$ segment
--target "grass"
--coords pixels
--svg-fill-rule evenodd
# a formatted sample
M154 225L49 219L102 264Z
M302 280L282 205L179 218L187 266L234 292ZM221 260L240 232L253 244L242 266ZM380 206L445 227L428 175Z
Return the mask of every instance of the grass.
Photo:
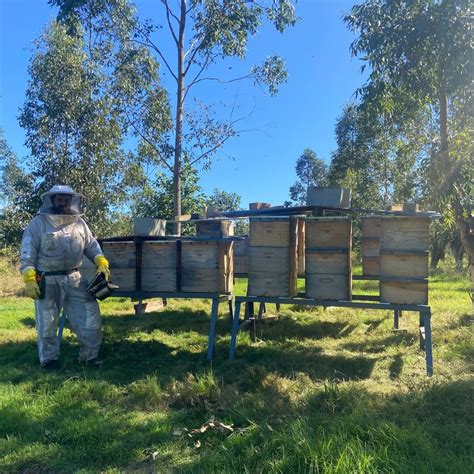
M102 355L105 361L101 369L84 369L76 364L78 348L75 336L66 328L62 346L60 373L46 373L38 367L32 302L24 297L1 297L0 326L0 472L303 472L407 472L472 472L474 428L472 311L467 278L454 274L438 273L430 279L434 347L435 377L425 377L424 353L418 350L416 314L405 313L401 319L402 332L392 332L393 321L389 312L331 308L327 310L282 306L279 322L258 326L258 340L253 344L247 332L240 333L235 361L226 360L230 337L228 316L223 303L217 326L216 354L212 364L206 361L210 303L198 300L173 300L165 311L134 317L132 303L125 299L111 299L101 304L104 332ZM355 283L357 293L372 291L369 284ZM240 280L236 289L243 295L245 282Z

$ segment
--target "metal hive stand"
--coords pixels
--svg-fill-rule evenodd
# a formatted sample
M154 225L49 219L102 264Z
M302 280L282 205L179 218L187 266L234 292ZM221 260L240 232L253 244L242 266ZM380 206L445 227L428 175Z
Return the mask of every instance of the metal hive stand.
M241 325L240 322L240 312L242 303L259 303L262 305L266 303L296 305L320 306L325 307L338 307L394 311L394 324L396 329L398 329L398 319L402 311L419 312L419 327L420 349L425 351L426 367L427 376L433 376L433 370L432 341L431 330L431 310L429 305L394 304L375 302L338 301L328 300L319 300L303 298L268 297L246 296L235 296L235 310L232 325L231 340L229 354L229 359L234 359L236 348L237 335L240 329L246 325L250 324L255 337L255 316L250 313Z
M212 299L212 305L208 340L207 360L212 360L214 350L215 336L215 330L218 313L218 309L219 303L226 302L228 303L231 321L233 321L233 317L232 294L210 293L198 293L176 292L152 292L130 291L119 291L113 291L112 296L117 297L128 297L139 300L140 303L143 299L154 298L162 298L166 300L170 298L177 299Z

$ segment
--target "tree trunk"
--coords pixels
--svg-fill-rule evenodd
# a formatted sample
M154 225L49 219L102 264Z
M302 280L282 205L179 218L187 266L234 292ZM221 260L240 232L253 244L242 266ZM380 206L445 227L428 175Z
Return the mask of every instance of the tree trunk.
M183 121L183 112L184 106L183 102L184 88L184 69L183 65L184 59L184 36L186 20L186 0L180 0L181 7L177 48L178 55L177 92L175 128L175 146L173 176L173 183L174 193L173 202L174 218L178 220L181 215L182 185L182 143ZM181 235L181 222L175 222L173 227L174 235Z

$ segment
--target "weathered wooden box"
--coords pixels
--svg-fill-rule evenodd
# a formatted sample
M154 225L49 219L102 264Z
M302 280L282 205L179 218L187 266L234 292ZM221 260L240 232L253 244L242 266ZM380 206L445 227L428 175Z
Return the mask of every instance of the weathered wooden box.
M281 217L250 219L250 234L248 288L248 294L254 296L292 296L296 295L297 277L297 240L298 222L297 218Z
M379 276L380 274L380 257L367 257L363 256L362 267L363 265L363 275L370 276Z
M296 278L291 278L289 272L254 272L249 273L248 290L248 295L255 296L270 296L274 297L283 296L292 296L296 295L297 288L296 287Z
M177 264L177 241L144 241L142 245L142 268L167 269L176 268Z
M176 268L142 268L141 274L142 276L141 283L142 287L142 291L169 292L177 292L177 275Z
M311 249L306 249L306 273L310 274L313 273L330 273L343 274L348 275L350 272L349 252L328 251L324 252L320 251L315 251Z
M429 218L423 217L391 217L381 217L381 248L385 250L408 250L427 251L429 244Z
M323 300L342 300L347 301L351 299L351 280L347 274L331 274L327 273L323 274L319 273L306 273L306 297Z
M401 251L384 251L383 249L380 258L380 271L381 275L386 276L406 277L424 279L428 277L428 252L414 254Z
M182 269L181 280L181 291L186 292L224 293L228 293L232 292L233 286L233 273L222 273L219 269Z
M130 241L124 242L103 242L101 246L103 252L109 263L111 269L114 268L135 268L135 246L134 242Z
M366 216L362 218L362 238L375 238L380 240L381 234L381 217L377 216Z
M351 296L351 247L352 225L350 218L346 217L322 217L320 218L310 218L306 220L305 261L306 287L306 297L327 300L349 300Z
M291 219L287 217L273 217L269 218L256 218L250 219L250 246L288 247L296 245L297 230L296 219Z
M362 252L363 257L376 257L380 256L380 239L378 238L364 238L363 236L362 246L363 254Z
M416 281L382 280L380 283L380 302L399 304L420 304L424 305L428 304L428 280L420 281Z
M275 272L277 273L290 272L290 263L292 255L289 247L251 247L249 249L249 272Z
M137 288L135 286L136 282L135 268L111 268L112 283L119 286L121 291L133 291Z
M231 292L233 287L233 242L225 241L181 241L181 290L185 292L220 292L224 293Z
M233 229L233 225L232 221L227 220L209 219L207 220L201 220L196 223L196 234L201 237L220 238L234 235Z
M319 217L317 218L310 218L306 219L305 230L305 245L306 249L311 248L325 247L342 248L351 248L351 220L346 217Z

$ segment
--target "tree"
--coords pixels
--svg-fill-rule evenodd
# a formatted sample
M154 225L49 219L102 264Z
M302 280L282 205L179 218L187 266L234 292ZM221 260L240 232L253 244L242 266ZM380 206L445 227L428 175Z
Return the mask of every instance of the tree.
M244 59L249 37L254 35L265 18L280 32L297 21L291 0L274 0L270 6L263 6L256 2L241 0L179 0L176 7L167 0L162 0L164 19L174 50L173 54L167 55L160 38L156 39L155 34L160 32L159 26L150 19L140 25L133 20L133 27L135 31L134 42L146 46L162 63L173 79L175 96L173 141L166 146L169 153L163 153L153 139L144 134L142 138L155 150L165 168L172 172L174 181L173 190L174 214L179 217L182 211L182 180L186 165L209 164L214 154L229 139L240 134L235 125L241 120L233 117L233 108L229 120L217 120L210 106L200 103L197 120L186 105L195 86L205 81L214 81L218 83L226 83L244 79L267 85L271 95L277 93L279 85L285 81L287 76L282 59L276 56L268 57L261 66L253 66L249 73L240 77L228 78L218 75L205 75L218 62L231 57ZM124 0L50 0L51 4L60 6L60 19L81 18L81 12L89 5L98 5L110 12L109 18L116 18L114 11ZM178 222L175 227L175 233L179 235L180 227ZM108 28L103 21L99 29Z
M19 247L23 230L37 211L40 203L40 197L31 192L34 187L33 177L22 169L16 155L11 149L3 135L3 130L0 128L0 196L2 203L2 208L0 218L0 240L3 246L13 247L15 248Z
M460 99L467 111L472 110L472 93L470 89L472 70L473 48L470 40L471 2L467 0L414 0L408 2L404 0L369 0L353 7L351 13L343 17L350 29L359 35L351 46L353 55L360 56L371 68L369 80L359 91L365 102L389 104L390 108L403 108L406 115L421 109L430 110L438 123L438 138L435 151L430 154L428 164L439 178L435 184L438 208L442 212L446 207L453 210L456 220L463 222L469 218L472 205L467 184L469 177L462 171L468 161L468 168L472 169L472 156L457 156L452 153L451 147L456 138L453 130L449 131L450 119L454 106Z
M32 159L27 162L34 181L34 193L39 194L57 183L69 183L86 197L86 216L94 231L103 236L114 232L114 219L110 219L111 214L118 211L127 199L127 191L143 178L140 164L134 154L125 152L122 147L130 125L130 115L144 103L151 103L155 109L160 107L164 99L156 93L160 90L157 78L157 64L149 57L146 48L131 50L130 43L124 40L125 47L106 37L92 39L78 24L73 31L64 25L53 22L37 43L36 50L29 67L30 78L25 102L21 111L20 123L26 130L26 143L31 150ZM115 33L126 38L129 32L123 30Z
M206 200L207 205L212 207L220 211L235 211L242 210L241 203L241 196L236 193L231 193L215 188L210 196ZM247 219L239 219L234 222L234 234L242 236L244 235L248 235L249 230L248 221Z
M133 209L133 214L138 216L164 219L170 221L174 220L173 195L173 175L160 172L154 181L146 183L142 188L136 199ZM206 198L199 184L199 178L195 169L187 166L183 181L183 191L182 209L184 214L202 214L206 203ZM194 234L194 226L190 226L184 229L184 234Z
M327 179L328 169L324 161L320 159L314 151L310 149L305 149L302 154L297 160L295 167L297 176L297 180L294 185L291 186L289 191L291 199L295 205L306 205L306 197L309 186L324 186L328 184Z

